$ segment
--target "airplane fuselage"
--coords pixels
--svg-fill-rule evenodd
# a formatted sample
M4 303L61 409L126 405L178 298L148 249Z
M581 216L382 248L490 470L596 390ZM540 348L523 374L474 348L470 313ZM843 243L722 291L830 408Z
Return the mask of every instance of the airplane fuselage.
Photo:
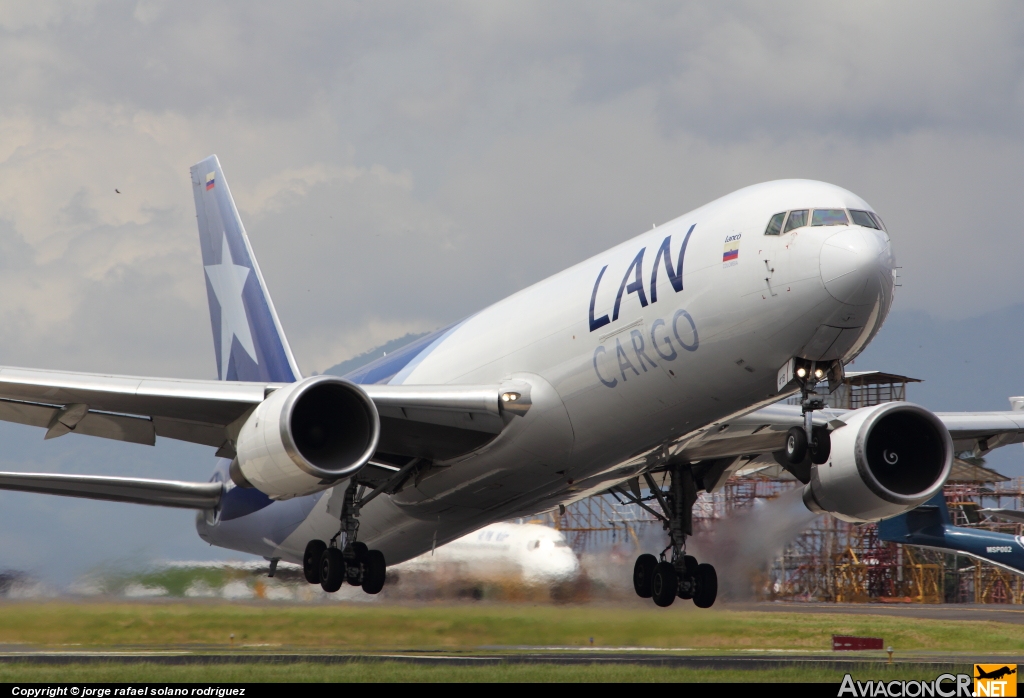
M777 372L792 357L850 362L878 331L892 303L894 261L887 232L858 225L807 225L779 235L765 235L767 222L777 213L801 209L870 209L866 202L846 190L820 182L788 180L752 186L712 202L525 289L420 342L416 348L351 375L353 381L422 384L483 384L524 377L533 385L530 410L489 443L474 452L433 466L395 495L378 497L361 510L359 539L382 551L390 564L406 560L489 523L546 510L588 496L634 475L697 431L779 399ZM196 524L201 537L212 543L268 557L300 562L308 540L328 540L339 531L338 517L326 511L331 491L245 509L235 517L200 515ZM256 496L235 487L225 494L225 513L236 499ZM223 460L214 477L230 483Z

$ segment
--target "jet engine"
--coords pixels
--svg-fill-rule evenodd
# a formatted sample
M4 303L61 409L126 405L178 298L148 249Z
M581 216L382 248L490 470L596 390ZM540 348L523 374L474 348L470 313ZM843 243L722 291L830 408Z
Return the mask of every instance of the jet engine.
M379 417L373 401L356 385L332 376L317 376L300 381L275 391L256 407L241 429L236 442L237 456L230 469L232 480L242 487L254 487L274 499L284 499L313 493L331 487L339 480L353 475L370 459L376 448L379 436Z
M922 504L941 489L950 473L953 456L953 445L949 432L935 414L919 406L904 402L894 402L856 410L846 416L845 424L831 432L831 454L826 464L812 466L810 483L804 489L803 499L809 509L817 513L828 513L842 520L859 523L880 520L904 513Z

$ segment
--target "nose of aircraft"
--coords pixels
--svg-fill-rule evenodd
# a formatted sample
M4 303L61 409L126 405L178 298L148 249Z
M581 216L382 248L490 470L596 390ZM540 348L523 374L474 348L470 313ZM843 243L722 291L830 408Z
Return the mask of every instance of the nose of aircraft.
M849 305L867 305L875 302L880 295L887 296L892 291L894 262L889 242L885 233L868 228L852 227L836 233L824 241L820 254L820 275L826 290L836 300Z

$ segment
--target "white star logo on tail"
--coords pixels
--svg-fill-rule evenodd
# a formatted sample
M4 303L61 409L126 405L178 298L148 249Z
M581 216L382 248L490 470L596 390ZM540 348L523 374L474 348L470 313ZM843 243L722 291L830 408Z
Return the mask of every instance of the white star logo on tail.
M220 375L221 380L225 380L229 364L232 338L237 337L241 346L255 362L256 353L244 305L242 294L246 280L251 270L247 267L234 264L225 234L222 244L222 260L220 264L205 266L205 271L221 309L221 332Z

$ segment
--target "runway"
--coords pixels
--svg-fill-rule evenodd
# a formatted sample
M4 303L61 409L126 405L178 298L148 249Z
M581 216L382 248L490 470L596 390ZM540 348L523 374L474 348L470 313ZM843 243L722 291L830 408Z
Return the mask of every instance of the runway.
M355 662L392 662L424 665L479 666L510 664L588 665L595 664L640 665L673 668L751 670L798 666L805 668L834 669L862 669L887 665L886 653L815 654L765 653L698 654L649 651L635 651L631 648L585 649L552 648L546 651L525 648L521 651L456 653L398 652L365 654L229 652L202 653L193 651L106 651L86 652L18 651L0 653L0 663L27 663L39 665L114 663L126 664L147 663L166 665L277 664L341 664ZM982 656L951 654L910 655L893 660L895 666L931 669L937 672L962 670L975 663L998 662L1024 664L1024 656Z
M829 614L875 615L956 621L988 621L1006 623L1024 624L1024 606L985 604L853 604L814 602L758 602L756 603L730 603L721 605L723 610L765 612Z

